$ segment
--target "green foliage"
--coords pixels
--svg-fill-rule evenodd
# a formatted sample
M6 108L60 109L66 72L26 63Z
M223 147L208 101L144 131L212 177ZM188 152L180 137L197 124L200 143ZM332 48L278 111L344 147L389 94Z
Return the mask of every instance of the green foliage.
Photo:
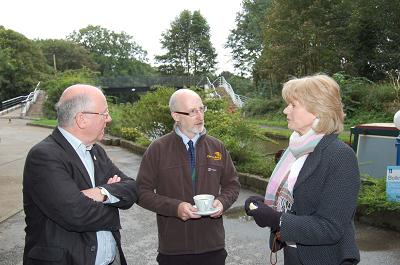
M393 119L393 114L399 109L400 105L396 101L396 91L394 86L389 83L376 84L365 78L359 77L353 77L340 73L333 74L333 76L341 88L342 99L346 115L346 119L364 123L371 123L371 117L374 122L389 122Z
M162 46L167 52L166 54L156 56L156 61L160 64L159 69L162 73L171 74L183 74L196 76L202 74L214 71L216 55L215 50L210 40L210 29L208 23L198 10L193 12L184 9L180 14L171 24L169 29L163 33L161 42Z
M355 111L359 110L362 99L365 93L366 87L372 83L368 79L364 78L356 77L352 77L343 73L344 72L340 72L333 75L333 77L339 85L341 89L342 102L344 106L344 111L348 116L352 116Z
M393 113L373 112L367 112L361 111L356 114L350 117L346 117L345 122L345 129L349 131L351 127L362 124L373 123L388 123L393 122Z
M229 34L225 47L232 49L232 56L234 60L234 67L240 71L242 75L246 75L251 74L253 66L260 55L263 48L265 17L272 1L270 0L242 0L242 10L236 14L236 26Z
M130 127L121 127L121 136L126 139L128 140L135 141L141 136L141 134L137 129Z
M247 122L238 112L234 113L230 113L225 110L220 109L218 110L211 109L206 112L205 118L208 134L220 139L226 146L229 151L233 161L237 165L249 165L257 163L260 164L259 161L264 158L260 152L256 151L254 138L266 141L270 140L262 134L262 130L257 126L255 126ZM259 169L253 169L248 173L254 173L255 170L261 170Z
M332 74L339 71L345 71L348 75L359 76L375 81L386 80L388 72L400 69L400 20L398 19L400 11L400 2L389 0L363 0L357 1L347 0L317 1L278 1L244 0L242 11L237 14L237 28L233 30L229 36L227 47L231 48L236 67L241 70L245 69L253 74L253 78L257 84L262 80L267 80L273 84L284 82L291 76L303 76L321 72Z
M244 107L243 106L243 111L246 115L247 116L254 116L265 115L268 113L275 113L279 116L283 117L283 113L282 110L284 109L285 105L284 101L283 101L282 97L275 97L271 99L264 99L256 98L246 101L246 103Z
M386 199L386 177L380 178L365 177L362 183L363 183L361 189L358 200L358 205L365 209L366 209L367 214L374 212L387 211L387 210L400 212L400 203L394 202L388 202Z
M346 29L351 13L349 1L336 0L332 1L274 1L267 14L264 36L264 48L255 68L257 74L261 79L274 80L279 82L286 81L289 76L302 76L320 72L333 73L342 69L342 61L346 56L344 47L347 43L346 36Z
M400 10L400 1L384 0L359 0L353 2L353 10L351 20L348 29L349 40L347 50L350 65L352 72L346 71L354 75L362 76L374 81L382 80L386 78L386 73L392 70L400 69L400 47L398 44L400 41L400 22L399 18Z
M123 126L137 128L146 135L152 139L154 139L171 131L174 123L169 110L169 98L176 89L170 88L165 88L159 87L156 91L147 93L140 98L140 100L133 104L128 103L122 106L123 110L122 116Z
M75 31L66 38L82 46L91 53L96 63L100 66L99 69L103 76L114 76L130 74L136 74L146 70L141 68L148 68L148 64L145 64L147 52L140 47L133 39L133 37L123 32L118 33L99 26L90 25L85 28Z
M242 172L248 173L264 177L265 178L269 178L271 175L276 165L273 156L263 157L265 156L259 156L257 155L250 160L243 163L239 163L235 165L237 170L237 171Z
M36 40L35 42L42 51L47 61L47 64L54 69L54 58L56 70L62 72L68 70L80 69L84 67L93 70L97 70L98 66L93 60L88 50L81 46L73 42L65 40L57 39L48 39L44 40Z
M14 31L6 29L2 26L0 26L0 101L6 100L21 95L26 95L33 91L38 82L44 79L48 70L45 58L39 48L30 40L21 34Z
M221 110L225 110L227 109L229 104L228 103L226 100L222 99L211 98L207 98L203 100L203 103L207 106L209 110L214 110L216 111Z
M96 78L96 73L86 69L82 69L80 70L72 70L61 73L57 75L52 79L44 83L43 87L46 91L47 97L43 107L43 111L46 117L52 119L56 119L56 112L54 106L58 101L63 91L68 87L75 84L84 84L95 85L96 83L95 76Z

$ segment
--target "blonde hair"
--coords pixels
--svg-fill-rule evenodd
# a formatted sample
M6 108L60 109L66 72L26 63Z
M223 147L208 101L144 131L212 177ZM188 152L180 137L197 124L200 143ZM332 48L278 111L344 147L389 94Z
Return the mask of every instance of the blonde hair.
M343 111L343 106L340 94L340 88L336 81L330 77L324 74L316 74L316 75L293 79L285 83L282 90L282 96L286 103L290 103L296 100L300 102L305 107L307 111L316 115L319 120L320 121L313 126L313 130L319 133L323 133L327 134L334 133L339 133L343 131L343 124L345 115Z

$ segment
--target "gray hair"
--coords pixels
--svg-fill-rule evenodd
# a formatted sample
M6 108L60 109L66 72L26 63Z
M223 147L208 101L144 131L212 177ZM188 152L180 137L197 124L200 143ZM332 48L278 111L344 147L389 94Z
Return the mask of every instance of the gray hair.
M169 106L170 112L172 112L177 111L178 107L177 104L177 100L176 93L173 93L170 98L169 102Z
M87 109L90 103L90 97L87 95L83 94L79 94L75 96L65 100L59 100L55 106L57 112L57 116L58 124L62 128L71 126L72 125L74 120L77 113L84 111Z

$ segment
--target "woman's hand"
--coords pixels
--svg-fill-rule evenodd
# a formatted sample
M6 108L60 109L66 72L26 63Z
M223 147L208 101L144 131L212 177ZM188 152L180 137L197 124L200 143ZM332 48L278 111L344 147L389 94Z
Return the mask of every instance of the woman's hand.
M251 196L246 200L245 204L245 208L246 214L253 217L257 225L261 227L270 227L274 230L277 230L279 228L280 218L282 214L281 212L276 211L264 203L264 198L260 196ZM256 204L257 208L257 209L250 210L250 203Z

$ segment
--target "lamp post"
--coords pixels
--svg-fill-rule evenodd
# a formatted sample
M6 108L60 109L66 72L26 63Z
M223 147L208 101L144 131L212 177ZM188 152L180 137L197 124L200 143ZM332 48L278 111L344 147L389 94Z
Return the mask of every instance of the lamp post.
M396 141L395 145L397 150L396 165L396 166L400 166L400 134L399 134L396 139ZM400 109L399 112L398 110L394 116L394 123L396 127L400 130Z

